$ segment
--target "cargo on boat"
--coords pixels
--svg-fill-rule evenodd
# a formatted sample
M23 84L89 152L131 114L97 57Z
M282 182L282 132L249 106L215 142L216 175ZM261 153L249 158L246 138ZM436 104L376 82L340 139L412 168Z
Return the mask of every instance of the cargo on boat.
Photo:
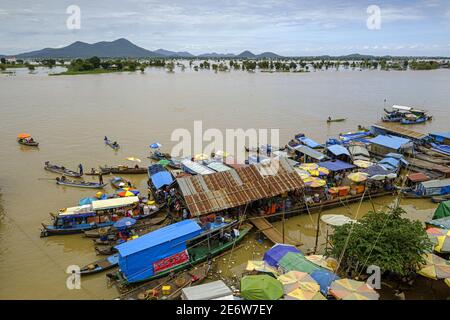
M143 167L140 167L137 165L133 167L130 167L126 165L120 165L111 167L106 166L100 167L100 169L103 173L124 174L145 174L147 171L147 169Z

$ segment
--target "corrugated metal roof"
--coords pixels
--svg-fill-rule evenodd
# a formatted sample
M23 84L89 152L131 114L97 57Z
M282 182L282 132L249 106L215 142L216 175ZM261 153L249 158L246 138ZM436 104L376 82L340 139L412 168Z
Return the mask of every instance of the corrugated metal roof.
M181 161L182 165L183 166L189 171L190 171L195 174L205 175L208 174L214 173L215 171L205 166L198 163L192 161L188 159L185 159Z
M182 194L185 200L187 206L192 215L196 216L235 207L242 205L261 199L276 196L288 191L303 188L303 182L288 161L283 158L278 160L273 160L270 165L255 164L238 168L233 170L205 175L200 175L181 178L177 179Z
M322 153L304 145L298 145L292 148L297 151L310 157L320 161L325 159L328 157Z
M232 170L229 166L226 165L221 162L212 162L210 163L206 166L215 171L220 172Z
M378 123L375 125L373 125L373 127L378 128L387 132L398 135L406 137L413 139L417 139L420 140L426 137L428 135L423 133L422 133L408 129L405 128L395 123L384 122L382 123Z

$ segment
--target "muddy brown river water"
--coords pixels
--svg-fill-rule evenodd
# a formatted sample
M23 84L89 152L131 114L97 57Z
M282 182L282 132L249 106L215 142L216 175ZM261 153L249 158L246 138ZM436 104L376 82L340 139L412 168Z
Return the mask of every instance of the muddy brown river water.
M79 235L39 238L40 223L49 221L49 212L54 212L59 208L76 205L80 198L92 196L95 191L57 186L51 179L57 176L42 169L46 160L74 169L81 162L86 170L97 165L126 163L125 157L139 157L147 166L148 144L157 141L162 143L164 152L175 144L169 140L172 130L179 128L192 129L194 120L203 120L203 127L223 130L227 128L279 128L281 143L286 143L296 132L303 132L312 138L322 142L328 137L356 129L357 125L369 126L381 118L384 98L389 104L400 104L420 106L429 110L434 117L432 122L411 128L418 131L448 131L450 122L450 70L441 70L420 72L334 71L303 73L259 73L231 72L227 73L195 72L188 69L184 72L177 70L173 75L161 70L149 70L145 73L121 73L97 75L47 76L43 69L31 76L26 70L17 70L15 76L0 75L0 219L0 299L109 299L118 295L114 288L108 288L105 274L83 278L81 290L67 290L66 285L66 268L70 265L83 265L96 259L92 243ZM271 244L267 241L258 242L253 232L233 254L219 258L216 269L219 275L230 279L243 270L248 259L259 258ZM286 235L303 243L304 250L314 247L316 215L295 216L286 222ZM431 217L436 205L424 200L404 200L404 206L410 218L423 221ZM40 143L39 149L32 149L17 144L16 135L22 132L31 133ZM102 143L105 135L119 142L121 148L117 153ZM356 213L357 204L346 208L335 208L325 213L342 213L351 216ZM146 176L128 177L144 191L146 187ZM333 117L346 117L348 121L326 125L325 120L329 115ZM392 202L391 196L374 199L377 208ZM372 204L364 203L360 210L360 216L372 208ZM322 251L324 240L322 236L319 242ZM280 229L282 223L274 223Z

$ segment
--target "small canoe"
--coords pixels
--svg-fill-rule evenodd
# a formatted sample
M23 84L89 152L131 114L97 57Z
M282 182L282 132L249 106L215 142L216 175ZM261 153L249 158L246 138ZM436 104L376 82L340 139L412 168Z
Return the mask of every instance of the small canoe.
M64 179L64 180L57 178L56 183L59 185L69 186L74 187L87 188L96 189L100 189L104 188L107 184L106 183L102 184L94 182L78 181Z
M148 282L127 292L122 294L119 298L121 300L175 300L181 297L183 287L184 288L189 287L192 285L196 285L202 282L207 276L210 269L210 264L206 263L188 270L182 271L181 272ZM170 291L165 293L162 292L162 286L166 286L170 287Z
M49 163L46 163L44 167L45 170L56 173L71 177L80 177L83 176L79 173L68 169L63 166L54 165Z
M446 194L448 195L436 196L431 197L431 201L434 203L438 203L443 202L449 200L450 200L450 194Z
M86 275L93 274L105 271L115 267L118 265L119 258L119 254L115 254L96 261L89 264L85 266L80 269L80 274L82 275Z
M147 168L139 167L118 166L117 166L113 167L100 167L101 171L106 173L121 174L143 174L147 173Z
M38 142L33 140L34 141L30 141L25 139L19 139L17 140L19 144L29 146L37 147L39 144Z
M326 123L335 122L342 122L346 120L346 118L338 118L336 119L329 119L325 120L328 122Z
M105 144L111 147L112 149L117 150L121 147L119 146L121 145L117 144L117 142L112 142L109 140L104 140Z
M128 187L134 188L133 185L130 180L126 179L122 177L114 177L110 179L110 182L113 187L117 189Z

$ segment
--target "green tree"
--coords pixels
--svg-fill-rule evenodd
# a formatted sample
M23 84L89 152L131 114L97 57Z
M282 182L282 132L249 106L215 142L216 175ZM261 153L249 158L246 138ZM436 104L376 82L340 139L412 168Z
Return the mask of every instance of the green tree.
M432 245L421 223L417 221L412 221L401 216L406 212L400 207L394 209L388 209L388 212L370 212L356 223L352 224L346 224L336 228L331 238L332 247L327 254L337 258L342 257L341 266L344 270L351 272L361 272L371 265L375 265L379 267L383 273L389 272L402 276L406 276L415 272L420 265L424 262L423 254L432 249Z
M2 64L6 64L6 60L3 56L0 60Z
M101 59L96 56L89 58L88 60L90 64L92 64L95 69L99 68L100 67Z

